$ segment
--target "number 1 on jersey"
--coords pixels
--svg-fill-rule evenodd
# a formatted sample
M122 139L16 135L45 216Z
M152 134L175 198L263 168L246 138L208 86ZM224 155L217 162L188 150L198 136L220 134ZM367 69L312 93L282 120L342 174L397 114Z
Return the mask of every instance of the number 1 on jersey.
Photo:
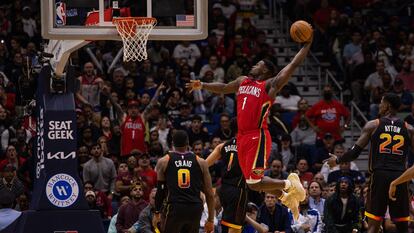
M243 100L242 110L244 110L247 99L247 97L244 97Z

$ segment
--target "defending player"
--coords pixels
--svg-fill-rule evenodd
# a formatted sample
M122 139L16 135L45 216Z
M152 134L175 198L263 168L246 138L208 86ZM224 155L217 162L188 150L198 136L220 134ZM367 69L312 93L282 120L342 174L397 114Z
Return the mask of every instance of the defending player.
M353 147L341 157L337 157L333 155L328 159L328 163L331 167L343 162L349 162L354 160L358 157L365 146L371 141L371 145L369 154L369 171L371 175L365 216L368 217L368 233L377 233L388 207L392 219L396 225L399 233L408 233L409 209L408 190L407 185L399 185L394 192L396 197L395 201L390 201L387 194L387 190L392 189L391 182L402 174L406 168L406 161L414 132L414 128L403 121L396 116L400 105L400 97L395 94L388 93L383 96L380 105L380 118L367 122L363 129L359 138ZM404 178L397 182L403 182Z
M204 228L207 233L214 232L214 196L212 188L212 183L208 167L207 162L188 150L188 135L184 130L179 130L173 134L173 146L176 151L171 151L157 162L156 169L158 182L155 203L155 211L153 225L159 224L161 218L160 214L165 200L167 205L164 208L163 214L165 219L161 225L162 233L199 233L200 220L203 209L203 204L200 195L201 190L205 194L208 210L208 218Z
M206 159L208 166L212 166L218 160L222 160L224 163L224 173L222 173L221 182L221 187L217 190L223 209L221 225L222 225L222 233L238 233L242 232L242 227L245 221L247 201L247 187L239 164L237 151L236 138L232 138L226 142L218 145L210 155ZM232 131L235 132L237 123L232 120Z
M237 93L237 117L239 130L237 136L237 143L239 159L239 163L249 188L256 191L262 191L272 193L278 196L286 206L293 210L297 207L299 202L305 199L305 192L297 175L293 173L285 181L273 179L264 176L264 172L271 148L271 137L268 128L266 118L269 110L277 93L286 85L294 71L302 62L305 58L311 46L312 38L298 53L289 64L285 67L274 77L274 73L276 69L275 65L269 60L261 60L251 69L249 77L242 76L227 84L221 83L204 83L199 80L193 80L186 85L191 91L203 89L216 93L226 94ZM288 191L287 195L281 191Z

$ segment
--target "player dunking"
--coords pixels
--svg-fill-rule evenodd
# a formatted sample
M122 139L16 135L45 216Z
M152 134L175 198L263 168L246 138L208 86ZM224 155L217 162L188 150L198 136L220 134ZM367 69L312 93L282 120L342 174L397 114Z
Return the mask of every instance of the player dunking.
M247 187L241 169L239 165L237 149L236 138L232 138L226 142L218 145L210 155L206 159L208 166L212 166L217 160L223 161L224 169L221 179L221 187L217 190L223 210L221 223L222 227L222 233L238 233L242 232L242 227L245 221L247 202ZM232 120L231 125L232 131L237 133L237 125L236 121Z
M201 190L205 194L208 210L208 218L204 228L207 233L214 232L214 196L212 188L212 183L208 167L206 161L198 157L193 153L188 151L188 136L186 132L182 130L178 130L173 135L173 146L175 150L170 152L158 161L156 167L158 183L155 204L154 224L158 224L161 220L160 211L163 209L164 219L161 228L163 233L198 233L203 209L203 204L200 195ZM163 208L164 201L165 200L167 205Z
M242 76L227 84L221 83L204 83L197 80L193 80L186 85L191 91L203 89L216 93L226 94L237 93L237 120L238 124L237 143L240 166L249 188L256 191L262 191L272 193L276 195L281 199L283 203L291 209L296 217L298 217L297 207L299 202L305 199L305 192L297 175L293 173L285 181L264 177L264 172L271 148L271 137L268 129L266 117L276 95L287 83L295 70L302 62L305 58L311 46L312 37L286 67L285 67L274 77L275 66L270 60L261 60L251 69L249 77ZM287 191L287 194L281 191Z
M368 217L368 233L377 233L388 207L390 215L396 226L399 233L408 233L409 210L408 189L407 185L398 185L394 191L397 200L392 201L388 198L387 191L390 187L391 182L402 174L406 168L406 161L411 143L414 133L414 128L397 117L396 114L400 106L400 97L395 94L388 93L384 95L379 106L381 118L367 122L363 129L359 138L351 149L342 156L338 158L332 154L327 163L332 167L342 162L349 162L356 159L367 144L371 141L371 146L369 154L369 162L370 182L365 216Z

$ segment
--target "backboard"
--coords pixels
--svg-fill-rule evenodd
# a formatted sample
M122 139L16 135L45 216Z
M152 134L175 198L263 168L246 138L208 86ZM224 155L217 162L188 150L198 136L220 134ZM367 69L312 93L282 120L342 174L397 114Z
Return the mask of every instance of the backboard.
M112 16L152 17L156 18L158 23L149 36L149 40L199 40L207 37L208 29L208 0L120 0L116 1L112 0L42 0L41 5L42 27L42 37L55 40L121 40L121 39L112 21Z

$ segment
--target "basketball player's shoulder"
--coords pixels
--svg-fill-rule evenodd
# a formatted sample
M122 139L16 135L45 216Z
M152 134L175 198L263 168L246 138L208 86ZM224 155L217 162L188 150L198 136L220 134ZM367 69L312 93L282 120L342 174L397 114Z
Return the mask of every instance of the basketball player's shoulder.
M249 78L248 76L239 76L236 80L239 84L239 85L243 83L246 79L250 79Z

